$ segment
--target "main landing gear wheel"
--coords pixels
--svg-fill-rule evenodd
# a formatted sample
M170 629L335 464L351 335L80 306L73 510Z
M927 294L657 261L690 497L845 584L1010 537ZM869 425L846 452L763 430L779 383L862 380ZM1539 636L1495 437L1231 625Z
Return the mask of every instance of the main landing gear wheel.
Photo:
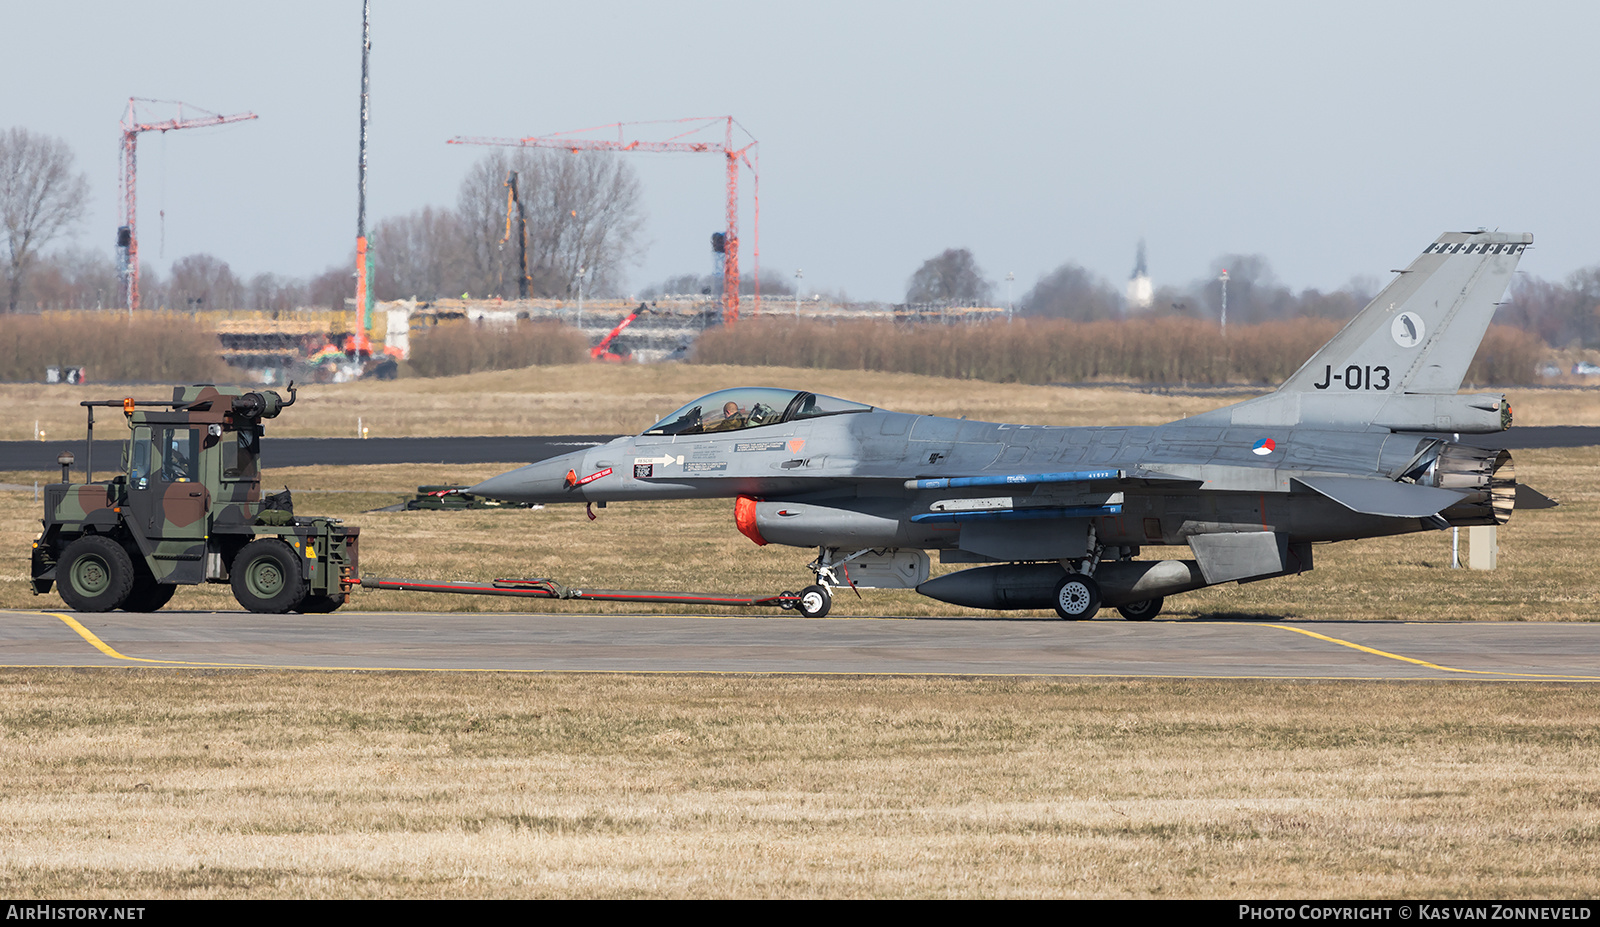
M827 587L820 585L811 585L802 590L799 595L799 600L795 607L805 618L821 618L827 615L831 607L832 596Z
M281 614L298 609L307 596L309 585L293 549L278 538L262 538L251 542L239 554L233 563L231 585L238 603L253 612Z
M60 595L67 605L79 612L104 612L120 607L132 591L134 579L133 565L128 553L115 541L96 535L86 535L71 543L66 549L57 570Z
M1163 606L1164 598L1159 596L1142 601L1118 606L1118 610L1125 619L1132 621L1149 621L1159 614Z
M1092 577L1083 574L1069 573L1058 582L1055 588L1054 605L1059 616L1066 620L1091 620L1099 610L1101 597L1098 585Z

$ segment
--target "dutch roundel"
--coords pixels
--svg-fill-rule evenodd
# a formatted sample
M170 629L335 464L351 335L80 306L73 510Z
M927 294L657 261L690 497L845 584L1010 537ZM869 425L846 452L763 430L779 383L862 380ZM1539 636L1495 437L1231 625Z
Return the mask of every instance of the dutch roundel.
M1256 455L1261 456L1265 456L1273 453L1276 448L1275 441L1271 438L1262 438L1256 442L1252 447L1252 452Z

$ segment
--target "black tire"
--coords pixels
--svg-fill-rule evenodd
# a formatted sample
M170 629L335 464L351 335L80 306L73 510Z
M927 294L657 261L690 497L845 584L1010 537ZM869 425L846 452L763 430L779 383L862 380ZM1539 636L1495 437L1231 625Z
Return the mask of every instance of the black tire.
M293 549L286 543L276 538L260 538L247 545L234 560L231 573L231 584L236 600L251 612L280 614L299 609L308 594L308 581Z
M347 596L342 593L336 595L327 595L313 594L307 595L297 610L305 614L325 614L334 612L346 603Z
M1153 619L1162 609L1165 600L1159 596L1139 602L1126 604L1118 607L1118 611L1126 619L1132 621L1147 621Z
M134 574L132 561L125 549L115 541L98 535L86 535L71 543L66 549L57 569L57 580L61 597L70 608L82 612L104 612L119 608L128 597L133 587Z
M172 599L176 590L176 585L158 583L145 565L140 564L134 566L135 574L132 588L121 607L124 611L146 613L158 611Z
M832 593L824 586L820 585L811 585L802 590L799 594L799 600L795 606L802 616L809 618L821 618L826 616L831 608Z
M779 597L790 601L780 602L779 607L784 610L793 610L795 607L795 602L793 600L796 595L793 591L784 590Z
M1101 596L1098 585L1092 577L1076 573L1069 573L1060 580L1055 587L1054 604L1058 615L1065 620L1088 620L1093 618L1100 608Z

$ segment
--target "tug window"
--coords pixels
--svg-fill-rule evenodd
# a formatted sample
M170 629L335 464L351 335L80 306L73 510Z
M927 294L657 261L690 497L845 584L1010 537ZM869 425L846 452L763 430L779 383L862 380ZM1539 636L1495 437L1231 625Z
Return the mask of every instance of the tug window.
M233 438L225 437L221 443L223 474L224 479L256 480L258 476L256 433L247 427L234 432Z
M151 478L161 482L190 482L198 480L198 463L200 436L197 429L171 426L140 426L134 430L130 474L135 486L144 486Z

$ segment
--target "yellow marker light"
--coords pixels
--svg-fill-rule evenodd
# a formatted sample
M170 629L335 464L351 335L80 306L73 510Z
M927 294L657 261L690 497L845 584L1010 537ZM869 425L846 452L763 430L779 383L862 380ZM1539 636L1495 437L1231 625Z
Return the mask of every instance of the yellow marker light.
M314 549L312 545L308 544L305 549L305 554L308 559L315 559L315 554Z
M125 416L131 416L135 410L135 400L131 397L125 397L123 401L123 409Z

